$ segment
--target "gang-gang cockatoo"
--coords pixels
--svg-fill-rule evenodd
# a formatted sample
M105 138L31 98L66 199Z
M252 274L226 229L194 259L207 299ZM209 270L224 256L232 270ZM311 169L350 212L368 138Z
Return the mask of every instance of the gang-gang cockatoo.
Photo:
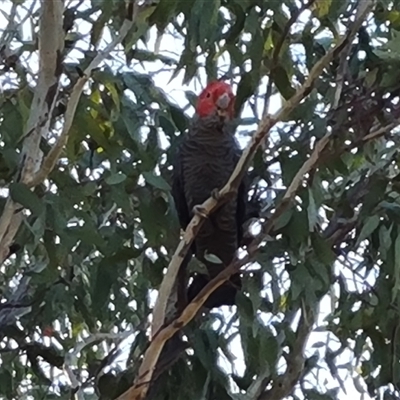
M224 81L215 81L208 84L198 97L196 112L189 129L178 149L175 160L172 193L182 229L186 229L197 207L227 183L241 155L241 151L234 136L234 103L235 99L231 86ZM189 287L187 294L187 300L191 301L211 278L215 277L220 271L231 263L242 240L247 198L246 184L242 180L236 195L232 197L206 219L194 241L191 251L207 268L209 276L202 274L197 274ZM227 282L216 290L205 303L206 308L210 308L235 304L236 291L241 288L240 275L236 274ZM186 258L181 268L180 277L190 259L191 253Z

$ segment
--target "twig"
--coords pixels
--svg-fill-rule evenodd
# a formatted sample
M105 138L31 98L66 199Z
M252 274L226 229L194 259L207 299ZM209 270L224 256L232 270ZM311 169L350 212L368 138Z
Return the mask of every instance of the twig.
M340 55L340 62L339 67L337 71L335 83L336 83L336 88L333 103L331 109L335 109L339 106L342 95L344 82L347 74L348 65L348 61L347 59L350 53L351 47L349 44L345 49Z
M257 245L250 248L248 256L241 260L236 259L233 263L208 283L190 304L185 308L180 316L165 327L161 329L165 319L165 303L170 293L162 287L163 291L158 298L155 309L152 332L154 336L145 354L134 386L120 396L117 400L140 400L144 398L147 392L157 361L165 342L169 339L180 329L192 320L211 293L221 285L244 264L251 260L252 255L257 251L261 238L254 240ZM265 116L261 121L257 130L248 146L243 153L227 184L221 189L218 201L212 196L201 205L206 216L215 210L226 198L236 191L242 177L262 140L277 122L286 118L295 108L311 91L315 83L324 69L334 57L342 51L353 38L373 4L370 0L366 5L363 12L354 23L351 30L329 51L315 64L305 82L298 90L294 96L286 102L282 108L273 116ZM188 226L182 239L169 265L163 284L172 286L182 261L189 247L203 222L203 217L195 215ZM321 152L329 141L330 136L326 135L317 144L313 154L297 174L287 191L281 203L281 208L286 209L300 186L304 176L315 164ZM272 219L276 220L278 207Z
M2 34L0 38L0 48L6 47L7 49L10 44L13 38L12 34L15 30L16 24L15 18L16 18L18 3L14 2L11 9L10 13L8 17L8 23L6 27L3 30Z
M400 125L400 121L396 121L369 133L369 134L364 136L361 140L363 142L367 142L375 139L380 137L384 135L388 132L397 127Z
M374 125L370 132L366 135L360 138L358 138L349 144L343 145L338 149L331 154L328 155L329 158L337 157L347 151L351 151L353 149L364 145L369 142L377 139L383 136L388 133L392 130L400 126L400 120L396 120L386 125L387 126L380 127L378 123ZM392 135L387 137L395 140L396 134L392 134ZM326 158L323 162L327 162Z
M287 361L287 368L285 372L275 380L272 388L260 396L258 400L277 400L282 399L290 395L302 372L304 367L305 358L303 354L306 343L311 332L315 321L316 312L303 304L301 318L296 333L296 339Z
M128 331L124 332L115 334L111 333L97 333L93 334L86 338L81 343L77 344L73 350L65 355L63 368L65 372L69 378L71 387L75 392L75 400L83 400L85 399L82 385L75 375L72 367L77 364L78 355L85 347L98 343L104 340L112 340L117 342L117 344L129 337L133 331Z
M15 324L20 317L28 313L32 310L32 304L31 302L24 304L27 298L32 295L30 290L31 284L30 286L31 277L23 276L14 292L10 295L8 299L10 304L18 304L18 308L10 307L4 308L0 310L0 339L3 339L4 334L3 332L7 331L3 328Z
M280 37L274 49L272 56L271 66L270 71L271 71L277 66L278 60L279 55L286 38L289 34L291 28L303 12L307 9L311 7L316 0L309 0L309 2L303 5L299 8L296 11L289 19L286 24ZM271 97L272 91L272 81L270 77L269 78L265 96L265 100L263 110L263 116L267 115Z
M75 375L69 363L69 356L68 353L65 357L65 362L63 368L64 371L68 377L70 382L69 382L71 389L74 394L73 396L74 400L85 400L85 398L83 390L79 381Z

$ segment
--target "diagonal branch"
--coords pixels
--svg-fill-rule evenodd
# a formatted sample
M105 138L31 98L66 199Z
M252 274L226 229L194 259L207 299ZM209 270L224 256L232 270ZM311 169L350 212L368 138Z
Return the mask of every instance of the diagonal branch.
M248 256L241 260L236 259L233 263L207 284L191 303L185 308L180 316L165 327L161 328L165 319L165 303L161 304L161 292L155 308L153 323L153 339L144 356L135 385L117 399L120 400L140 400L145 397L158 359L165 342L169 339L179 330L193 319L211 293L226 281L243 265L251 261L264 237L272 228L277 219L288 206L303 182L304 175L312 169L319 159L321 153L331 138L328 132L317 144L313 153L296 175L271 219L267 223L263 231L248 248ZM329 51L315 64L305 82L274 116L267 116L263 118L249 145L244 151L235 169L226 185L222 188L217 200L212 196L202 204L205 216L209 215L229 196L236 192L241 179L261 142L277 122L285 119L311 91L325 67L351 42L373 5L373 0L361 3L365 7L359 13L349 32ZM204 217L195 215L188 226L169 265L165 280L169 280L168 284L173 284L182 261L200 227L203 222Z
M174 286L180 265L181 265L186 254L203 223L205 219L195 216L187 227L182 240L179 244L172 258L162 282L154 309L153 314L152 335L153 337L166 321L166 310L169 298ZM215 209L219 207L227 197L236 191L245 172L249 163L253 157L260 144L270 129L274 126L277 121L268 120L268 117L264 117L260 124L259 130L265 131L265 134L255 133L260 137L254 142L250 152L244 161L242 157L228 182L220 192L221 199L217 201L209 201L213 199L208 199L201 207L205 207L206 215L211 214ZM286 25L283 33L273 53L273 65L276 64L281 49L291 27L295 22L304 10L311 6L316 0L310 0L307 4L301 7L290 19ZM268 85L273 85L270 79ZM266 115L265 108L263 115Z

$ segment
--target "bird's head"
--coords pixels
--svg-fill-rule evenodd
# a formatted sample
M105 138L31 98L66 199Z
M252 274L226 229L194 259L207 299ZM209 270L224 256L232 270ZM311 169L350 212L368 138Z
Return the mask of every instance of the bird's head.
M196 109L197 115L201 118L212 116L218 116L224 120L232 120L234 115L234 104L235 98L231 86L225 82L221 81L213 81L207 85L205 89L201 93L198 98Z

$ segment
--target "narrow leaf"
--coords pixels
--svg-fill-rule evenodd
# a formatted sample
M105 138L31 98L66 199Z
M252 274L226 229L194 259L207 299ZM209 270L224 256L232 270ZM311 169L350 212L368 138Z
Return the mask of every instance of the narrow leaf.
M10 184L10 194L12 199L16 202L29 209L34 214L38 216L42 214L44 210L43 204L42 203L35 193L34 193L24 184L20 182Z

